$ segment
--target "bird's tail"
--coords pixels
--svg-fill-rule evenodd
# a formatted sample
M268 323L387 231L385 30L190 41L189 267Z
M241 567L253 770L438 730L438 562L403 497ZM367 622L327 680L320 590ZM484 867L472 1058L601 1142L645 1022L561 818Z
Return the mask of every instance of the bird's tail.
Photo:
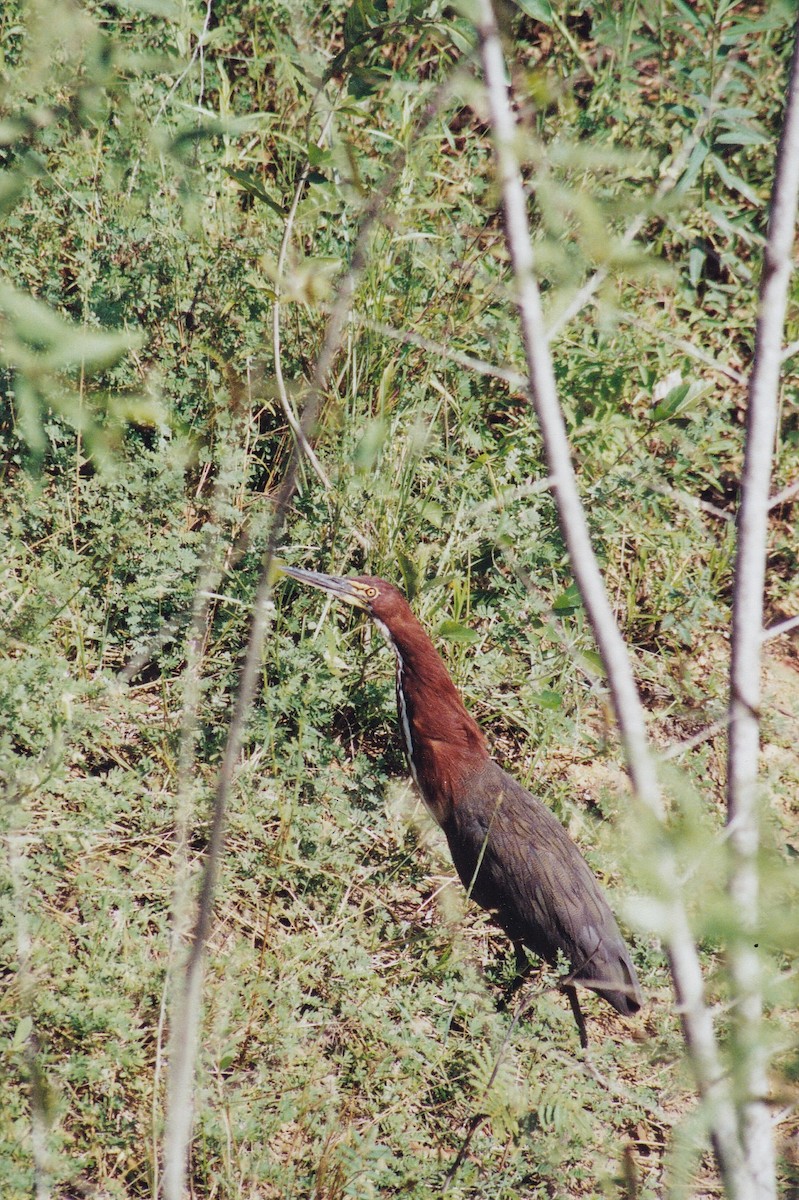
M587 988L596 992L621 1014L629 1016L637 1013L643 1004L643 994L634 968L625 948L622 944L614 955L608 956L596 954L572 973L572 979Z

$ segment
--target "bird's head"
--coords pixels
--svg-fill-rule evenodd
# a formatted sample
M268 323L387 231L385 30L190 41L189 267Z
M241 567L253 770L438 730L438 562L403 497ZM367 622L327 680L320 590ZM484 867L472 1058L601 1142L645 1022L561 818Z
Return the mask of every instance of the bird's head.
M397 692L401 726L408 758L425 799L441 825L451 808L451 794L447 791L458 772L472 773L489 758L484 735L465 707L434 644L414 615L403 593L393 584L372 576L340 577L281 565L280 570L289 577L317 588L367 613L387 640L397 657ZM440 785L442 779L449 780L442 793Z
M394 585L382 579L369 576L354 576L342 577L280 565L281 572L301 582L320 589L366 612L384 631L390 639L392 630L397 621L402 622L410 612L407 601L401 591Z

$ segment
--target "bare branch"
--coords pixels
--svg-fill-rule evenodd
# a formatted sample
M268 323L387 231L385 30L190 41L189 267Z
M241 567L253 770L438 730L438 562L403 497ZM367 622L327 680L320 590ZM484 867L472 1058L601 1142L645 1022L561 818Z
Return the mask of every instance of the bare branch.
M572 567L603 659L635 794L659 821L663 820L662 804L654 762L648 746L644 716L624 642L617 627L593 550L572 467L565 424L558 400L539 291L535 278L525 193L514 148L516 131L506 81L506 68L491 0L476 0L477 25L502 199L505 232L514 273L516 293L529 372L529 390L540 424L549 472ZM689 1055L706 1111L714 1149L729 1196L738 1200L756 1195L744 1164L730 1088L722 1068L711 1015L704 1001L700 963L679 889L677 865L668 845L659 845L656 869L662 896L664 936Z
M769 508L772 509L790 500L799 493L799 481L795 481L788 485L779 492L772 496L769 502Z
M365 205L349 269L339 281L336 302L332 307L299 424L299 431L277 499L253 608L248 641L239 678L231 721L213 801L210 836L205 854L190 947L176 1001L171 1044L164 1151L163 1193L165 1200L184 1200L193 1108L193 1082L198 1049L205 952L211 925L215 892L224 848L227 805L259 674L271 603L273 563L295 489L304 443L315 428L325 388L336 357L343 345L353 294L366 263L369 239L404 166L407 150L399 150L380 187ZM455 81L451 78L436 90L424 110L416 129L417 135L432 120L450 94Z
M731 366L716 359L713 355L699 347L695 346L686 339L674 336L666 330L643 319L640 314L624 311L616 311L616 318L651 333L654 337L680 350L717 373L721 374L741 385L746 384L746 375Z
M477 373L504 381L510 388L520 391L525 391L527 387L527 376L511 367L493 364L468 353L456 350L446 344L408 330L397 329L389 324L371 319L362 314L355 312L352 319L363 327L395 341L421 349L439 359L443 359L453 362Z
M691 751L707 741L726 731L728 724L727 716L714 722L686 740L670 745L661 754L661 758L666 761L675 759Z
M753 368L749 383L747 429L739 515L733 604L727 809L731 863L728 887L739 930L728 957L736 1000L733 1027L735 1043L733 1058L742 1100L741 1128L747 1163L757 1185L756 1195L765 1199L776 1196L773 1140L770 1117L766 1103L768 1054L762 1028L762 990L760 958L752 935L758 924L759 873L757 859L759 847L758 796L760 674L771 469L777 427L782 346L799 192L799 28L798 21L782 135L778 152L760 292Z
M153 127L158 124L173 96L191 71L197 58L201 58L201 70L204 69L203 53L212 13L212 0L206 0L206 9L201 30L198 36L192 53L184 69L178 76L164 97L153 121ZM197 103L198 110L200 109L204 88L204 80L201 80L201 86Z
M761 636L761 641L764 642L774 639L789 632L795 628L799 627L799 616L794 616L776 624L768 627L763 630Z
M679 489L666 485L661 484L653 480L644 480L644 486L651 492L662 495L682 505L688 510L696 513L703 512L725 522L729 522L733 520L732 514L707 501L701 499Z
M163 1042L170 997L174 994L168 1053L168 1063L180 1062L179 1043L184 1034L183 1011L185 1000L180 988L180 971L184 966L178 957L191 923L191 887L189 858L192 806L195 789L195 755L202 676L202 663L212 618L212 607L228 555L221 533L223 514L231 502L229 480L247 476L242 465L236 470L235 456L246 445L245 431L251 407L233 390L234 406L238 415L231 442L224 453L210 502L210 525L195 589L191 621L186 641L186 662L182 675L182 696L175 810L174 852L175 874L172 893L170 947L157 1028L153 1107L153 1170L155 1195L159 1194L159 1169L157 1115L160 1076L163 1062ZM184 1085L177 1073L170 1073L166 1107L166 1125L169 1132L164 1142L164 1163L172 1163L183 1150L183 1126L179 1112L191 1128L191 1095L179 1091Z
M515 277L516 299L520 316L528 367L528 389L541 427L550 477L575 574L611 680L617 714L635 788L647 805L660 817L661 802L654 764L649 751L643 713L624 642L617 627L594 554L573 471L565 424L558 400L539 292L533 272L533 258L524 190L514 150L515 126L505 82L505 63L490 0L479 0L477 10L480 14L478 28L492 124L507 239Z

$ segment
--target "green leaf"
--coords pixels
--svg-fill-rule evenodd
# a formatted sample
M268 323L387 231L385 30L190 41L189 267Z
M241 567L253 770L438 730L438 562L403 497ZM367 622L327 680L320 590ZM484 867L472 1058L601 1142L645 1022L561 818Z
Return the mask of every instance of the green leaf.
M181 160L201 142L211 141L224 136L234 136L249 132L258 127L259 114L253 113L245 117L231 118L222 120L210 119L198 125L186 126L167 141L166 146L168 152Z
M385 21L388 14L386 0L353 0L345 17L343 30L345 49L350 50L360 43L365 34Z
M530 700L539 707L549 710L557 710L561 708L563 703L563 694L550 689L544 689L540 692L534 693L530 696Z
M660 401L653 407L653 419L658 420L667 420L685 416L709 390L709 384L700 380L695 380L687 384L680 384L673 389ZM722 441L719 451L723 449L724 445Z
M310 166L318 169L324 167L330 168L333 164L333 156L328 148L322 146L318 146L312 142L307 145L307 158Z
M0 145L10 145L35 132L36 126L30 118L24 115L0 118Z
M582 607L582 603L579 591L576 583L572 583L554 602L552 607L554 611L560 614L567 614L578 610Z
M353 465L358 472L366 472L373 469L385 442L388 430L386 423L383 419L379 418L368 423L353 453Z
M436 631L438 636L452 642L466 644L472 644L480 640L481 635L476 631L455 621L449 620L445 620L440 623Z
M551 6L548 0L515 0L516 5L527 15L535 20L550 25L553 21L553 16Z
M11 212L27 189L28 181L22 173L17 171L0 170L0 215L5 215Z
M15 1051L22 1049L33 1031L33 1019L31 1015L26 1015L20 1019L16 1027L13 1038L12 1047Z
M597 651L591 650L584 650L578 655L579 660L589 672L595 674L601 678L605 677L605 671L601 656Z
M675 6L685 19L699 31L703 33L708 29L712 18L704 13L700 13L696 11L684 0L673 0Z
M47 305L18 289L7 284L0 286L0 313L4 313L17 344L10 341L5 348L8 362L23 369L61 370L73 366L100 368L114 364L127 353L141 344L142 336L125 330L97 330L67 321Z
M398 548L396 551L396 557L399 564L402 575L404 589L407 597L411 602L418 592L418 572L415 563L403 550Z
M183 15L183 10L176 0L113 0L114 6L124 12L141 13L170 20L179 21Z
M772 10L768 15L756 20L744 22L729 27L725 30L720 39L720 46L734 45L744 38L750 38L753 34L776 31L790 24L790 14L788 6L773 5Z
M764 134L756 130L749 128L743 128L718 135L714 139L716 144L729 145L760 145L771 144L771 139Z
M475 47L475 32L473 23L461 18L456 18L451 20L438 23L436 27L449 37L456 49L462 54L469 54Z
M715 168L719 176L726 186L735 191L755 206L762 207L762 200L750 185L727 166L723 159L714 154L710 156L710 161Z
M444 511L441 505L437 501L430 500L423 505L422 514L427 521L436 528L442 528L444 517Z
M362 99L372 94L390 79L390 73L376 68L357 67L352 71L348 83L348 94L358 99Z
M248 172L224 166L223 171L232 179L241 186L244 191L265 204L279 216L285 217L285 212L281 205L273 199L258 180Z
M683 382L670 390L665 397L654 406L652 413L652 419L657 422L662 421L667 421L675 417L681 409L692 386L690 382Z
M680 179L677 190L683 192L691 187L697 178L710 151L710 146L701 138L692 151L686 168Z
M695 288L701 278L706 259L706 255L704 251L701 247L693 246L689 253L689 277L692 284Z

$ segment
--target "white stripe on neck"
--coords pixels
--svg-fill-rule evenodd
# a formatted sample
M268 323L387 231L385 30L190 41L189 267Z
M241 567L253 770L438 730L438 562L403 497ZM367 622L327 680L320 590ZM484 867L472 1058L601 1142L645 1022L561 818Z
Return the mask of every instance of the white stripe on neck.
M397 660L396 673L396 687L397 707L401 730L404 740L404 745L406 756L411 774L416 785L420 787L414 762L413 745L409 720L402 682L404 664L398 648L386 624L382 621L373 617L374 622L394 651Z

